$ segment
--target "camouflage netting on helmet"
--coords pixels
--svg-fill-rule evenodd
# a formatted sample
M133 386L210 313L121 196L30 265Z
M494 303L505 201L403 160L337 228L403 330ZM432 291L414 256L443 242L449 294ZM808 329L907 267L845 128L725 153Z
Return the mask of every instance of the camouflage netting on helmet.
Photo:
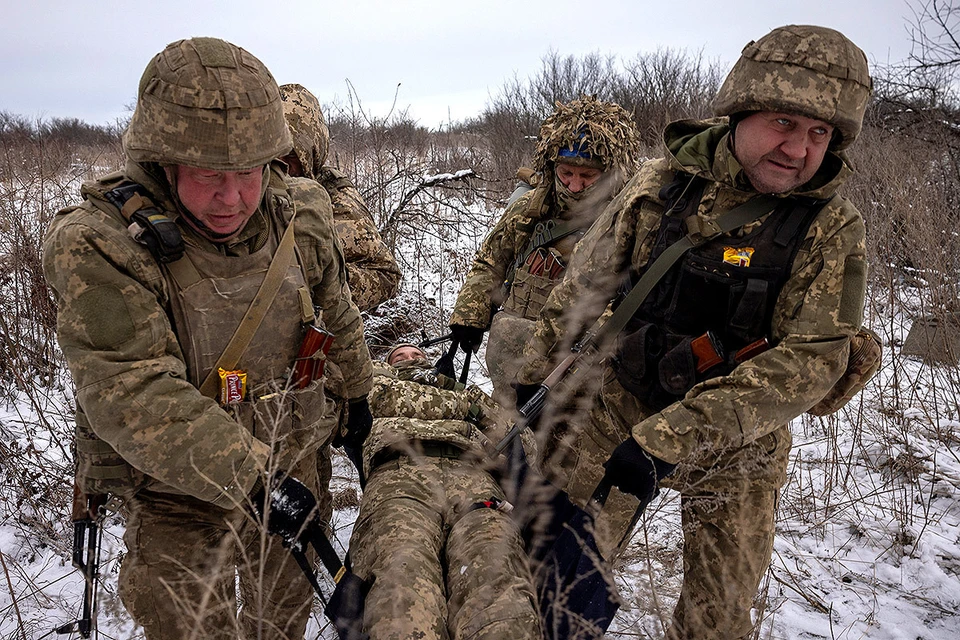
M128 158L136 162L156 162L166 164L179 164L216 170L233 171L261 166L287 153L293 145L283 114L278 86L267 68L252 54L228 42L214 38L193 38L172 43L153 58L146 68L140 82L136 108L123 139L123 146Z
M756 42L750 42L743 50L740 58L727 76L714 101L716 115L729 115L750 111L773 111L799 114L827 122L835 126L841 134L832 145L837 150L849 147L859 134L872 87L867 61L864 52L842 34L830 28L805 25L790 25L775 29Z
M284 116L293 137L293 151L303 168L304 176L317 180L329 149L329 131L323 117L319 101L309 90L298 84L285 84L280 87Z
M589 152L591 158L600 160L605 170L618 166L627 177L635 171L639 158L639 134L629 113L616 103L602 102L591 96L582 96L565 104L558 102L555 110L542 124L533 158L534 170L544 172L557 159L560 149L565 148L574 151L584 149Z

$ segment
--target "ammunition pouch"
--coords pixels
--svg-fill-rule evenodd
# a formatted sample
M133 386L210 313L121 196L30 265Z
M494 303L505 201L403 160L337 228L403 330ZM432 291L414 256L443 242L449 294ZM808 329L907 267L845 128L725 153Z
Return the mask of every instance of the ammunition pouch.
M518 269L515 274L515 279L504 303L501 307L510 314L532 320L536 320L550 293L560 282L559 278L555 279L530 273L527 269Z
M693 339L688 336L682 338L678 343L667 351L658 364L657 377L660 387L672 396L680 397L688 391L697 381L697 373L696 360L691 346Z
M296 458L306 452L316 451L332 439L337 423L337 413L328 401L324 392L324 379L317 379L302 389L286 389L226 406L225 410L244 426L259 440L271 446L275 452L281 456L281 468L288 468L296 462Z
M620 385L649 407L658 411L683 397L695 384L732 370L734 363L728 363L724 350L717 339L709 332L697 337L665 333L653 323L635 322L630 326L639 326L632 331L623 333L618 337L615 354L611 360L611 367Z
M610 362L618 380L625 389L638 396L642 394L641 388L646 378L647 371L656 366L657 361L662 353L663 345L662 334L658 327L650 323L643 323L641 327L630 333L623 333L618 338L616 353Z

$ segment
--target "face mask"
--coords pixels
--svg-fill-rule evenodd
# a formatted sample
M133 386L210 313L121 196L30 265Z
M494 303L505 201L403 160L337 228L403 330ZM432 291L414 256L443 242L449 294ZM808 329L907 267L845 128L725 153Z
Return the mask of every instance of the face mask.
M432 369L432 364L425 358L415 358L398 362L391 366L397 369Z
M557 204L561 212L568 211L574 207L574 203L581 201L582 199L595 191L600 179L596 182L576 193L569 190L557 176L555 176L555 188Z

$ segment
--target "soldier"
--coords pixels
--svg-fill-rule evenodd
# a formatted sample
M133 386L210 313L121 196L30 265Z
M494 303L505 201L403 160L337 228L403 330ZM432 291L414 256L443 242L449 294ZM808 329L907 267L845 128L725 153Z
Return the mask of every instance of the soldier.
M310 514L295 506L306 493L318 493L316 452L334 437L325 387L350 403L346 443L358 449L372 421L366 399L371 386L372 371L359 312L351 300L328 193L311 180L288 178L276 160L292 148L277 84L260 60L232 44L212 37L174 41L148 63L139 86L136 109L123 139L127 167L81 187L82 203L57 213L44 242L44 271L59 303L58 338L76 384L78 483L85 492L123 495L128 513L119 591L125 606L150 640L191 638L303 638L312 600L312 588L280 540L263 532L282 534L284 545L294 543ZM327 357L342 375L335 381L325 381L320 368L293 366L298 353L310 364ZM238 615L234 584L238 573L243 606Z
M346 261L349 284L354 301L361 311L367 311L396 296L401 278L401 272L392 254L382 240L373 218L357 188L343 172L324 163L328 153L330 136L317 98L300 84L280 85L285 118L293 136L293 151L282 159L287 163L289 175L315 179L326 189L332 201L337 234L340 239Z
M836 192L853 171L844 151L857 139L872 86L864 53L838 31L817 26L784 26L747 45L715 98L717 120L674 122L663 133L668 156L646 163L579 243L567 275L546 303L519 376L522 399L549 370L550 352L572 343L614 297L622 277L634 284L658 256L680 238L711 237L722 214L746 202L761 203L753 220L688 251L666 272L643 304L621 313L632 319L600 365L578 380L597 380L586 414L554 416L552 422L582 427L551 441L549 472L582 505L605 475L642 506L655 495L659 481L681 493L684 580L668 638L738 639L753 634L750 609L772 554L777 491L784 481L792 441L788 422L817 404L845 371L851 338L861 326L866 277L864 223L855 207ZM631 529L637 502L614 490L597 524L607 559L615 556Z
M387 355L388 366L377 368L370 401L376 419L363 451L369 477L349 548L355 574L373 582L365 604L364 630L372 640L414 638L421 640L502 638L539 640L542 636L531 577L519 532L506 510L503 491L485 468L484 447L492 447L491 440L503 435L508 425L497 407L475 386L466 387L436 374L417 346L400 344Z
M454 337L465 351L478 349L484 332L490 328L486 360L494 389L494 399L503 406L513 406L514 396L510 384L514 379L523 346L532 334L534 321L550 291L560 280L574 245L635 169L638 161L638 133L628 113L618 105L586 96L565 104L560 103L541 127L534 158L535 177L522 173L522 181L538 186L514 201L482 244L459 294L449 325Z

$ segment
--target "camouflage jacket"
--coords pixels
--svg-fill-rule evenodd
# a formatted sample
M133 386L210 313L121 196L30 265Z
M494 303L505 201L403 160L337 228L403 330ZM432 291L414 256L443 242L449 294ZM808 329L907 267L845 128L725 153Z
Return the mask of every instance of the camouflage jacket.
M503 285L518 256L522 255L530 243L536 224L542 221L568 219L569 213L561 214L555 202L552 178L548 180L540 179L536 188L523 194L509 206L480 247L459 293L449 324L489 328L492 312L502 305L508 292ZM607 187L605 196L600 192L594 201L584 202L584 209L577 216L580 231L543 246L555 248L566 260L584 232L613 195Z
M324 166L316 179L326 190L332 202L335 227L343 249L350 289L355 303L360 311L367 311L396 296L401 278L401 272L394 257L381 238L373 218L357 188L345 174L329 166Z
M730 374L698 383L682 400L653 415L619 386L607 365L595 377L603 380L601 394L620 422L646 450L669 462L698 459L712 451L741 447L781 428L822 399L845 370L851 338L861 325L866 279L864 223L858 211L835 191L853 171L844 155L828 151L820 170L800 195L830 199L809 228L776 303L770 331L776 346L737 366ZM646 264L664 210L657 193L680 169L709 178L697 215L707 221L755 196L728 147L729 131L725 120L701 122L683 121L669 125L664 134L669 156L647 162L604 212L577 247L562 284L553 290L541 315L534 338L525 349L525 363L517 378L524 383L540 382L549 372L553 355L562 353L604 310L629 266L641 270Z
M413 441L424 441L450 444L464 451L472 450L476 455L482 457L485 451L491 451L498 439L504 436L511 425L505 415L486 393L474 385L452 389L437 387L438 381L430 367L406 366L399 368L376 362L373 389L369 395L370 406L374 419L371 432L364 444L364 462L367 472L371 471L371 461L377 453L386 448L403 448Z
M92 202L127 177L148 189L154 202L172 216L187 241L214 254L245 255L256 249L269 224L276 206L277 191L265 187L265 198L238 238L223 246L202 239L180 220L160 168L129 163L124 172L83 186L84 202L56 214L44 241L44 272L58 302L58 338L77 387L77 402L97 436L137 470L179 491L227 508L241 503L252 488L271 451L268 445L256 439L215 402L189 383L182 349L168 314L171 288L162 268L147 249L131 239L126 222L115 208L97 206ZM361 397L370 391L372 371L360 317L347 288L342 255L335 237L329 197L313 180L283 178L278 170L273 170L274 182L278 179L297 210L296 239L312 292L312 302L322 310L324 323L337 337L329 355L328 388L345 398Z

